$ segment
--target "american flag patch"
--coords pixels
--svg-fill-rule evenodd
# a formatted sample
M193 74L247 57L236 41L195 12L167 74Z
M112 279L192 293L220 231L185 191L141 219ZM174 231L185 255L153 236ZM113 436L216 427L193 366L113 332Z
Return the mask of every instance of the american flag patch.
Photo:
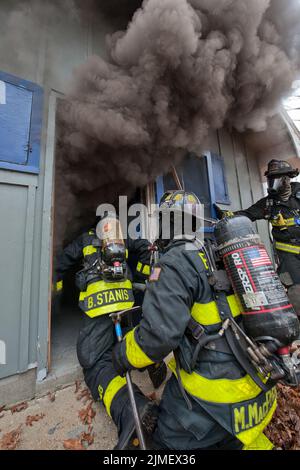
M255 248L248 252L251 262L253 266L254 267L271 266L272 262L265 248Z
M160 267L155 267L152 272L149 278L149 281L154 282L154 281L158 281L159 277L160 277L161 269Z

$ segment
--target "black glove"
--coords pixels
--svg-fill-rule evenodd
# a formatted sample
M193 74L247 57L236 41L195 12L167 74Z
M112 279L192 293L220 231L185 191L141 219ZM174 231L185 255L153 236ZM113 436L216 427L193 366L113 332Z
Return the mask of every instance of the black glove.
M224 211L216 204L214 204L214 208L216 213L217 218L220 220L222 219L224 215Z
M222 210L218 205L214 204L214 208L216 212L216 214L218 219L221 220L226 217L234 217L234 212L229 210L227 211Z
M112 360L113 366L116 371L121 377L125 376L127 371L131 369L129 362L127 361L126 354L126 345L125 340L121 342L116 344L112 352Z
M149 377L155 389L159 388L165 380L167 376L167 368L164 362L163 361L160 363L154 364L148 367L147 369L148 371Z

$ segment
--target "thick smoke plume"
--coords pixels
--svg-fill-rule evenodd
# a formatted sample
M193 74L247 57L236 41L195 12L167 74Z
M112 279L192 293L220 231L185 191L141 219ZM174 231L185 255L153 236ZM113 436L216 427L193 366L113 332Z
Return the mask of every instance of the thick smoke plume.
M59 239L71 235L66 227L78 228L93 215L98 204L104 201L113 201L120 194L130 194L137 188L143 186L181 159L187 150L200 150L209 129L217 129L226 126L240 131L265 132L269 120L277 113L281 98L288 93L298 70L300 2L284 0L145 0L141 9L136 12L126 31L116 33L108 38L107 45L110 59L107 63L99 57L93 57L75 71L72 88L66 100L61 104L58 123L59 141L57 160L57 215L59 223Z

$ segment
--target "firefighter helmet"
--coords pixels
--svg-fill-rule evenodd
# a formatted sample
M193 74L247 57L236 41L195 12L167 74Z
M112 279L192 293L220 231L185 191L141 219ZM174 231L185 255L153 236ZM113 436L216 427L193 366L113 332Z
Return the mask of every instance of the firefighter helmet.
M178 210L197 216L199 213L199 209L201 208L201 204L199 199L193 192L189 192L181 190L176 190L174 191L167 191L161 199L159 207L160 212L170 211L174 211Z
M273 159L269 162L267 171L265 172L265 176L269 178L280 178L283 176L287 176L291 178L294 178L299 175L299 171L298 169L294 169L287 161Z
M181 190L177 190L175 191L169 191L164 194L160 202L159 210L157 211L159 215L159 239L163 241L168 241L174 238L189 237L189 236L194 237L195 232L199 230L201 218L201 204L198 198L194 193Z

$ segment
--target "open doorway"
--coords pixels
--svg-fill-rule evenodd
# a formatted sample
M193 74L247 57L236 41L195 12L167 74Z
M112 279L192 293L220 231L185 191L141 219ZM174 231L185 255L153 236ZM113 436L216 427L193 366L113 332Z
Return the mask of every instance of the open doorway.
M91 211L83 218L78 217L78 212L74 212L74 219L69 218L65 231L61 227L61 215L58 210L60 204L66 204L66 198L62 201L64 178L68 178L68 173L64 174L59 167L59 161L61 157L59 145L56 144L54 170L54 181L53 233L53 249L52 258L53 284L51 304L49 315L49 336L48 369L52 377L61 378L65 376L73 380L78 377L81 372L81 368L78 362L76 348L78 333L83 324L86 314L79 308L78 303L80 292L75 282L76 273L82 269L83 256L74 263L61 280L56 274L60 257L65 248L79 236L95 227L96 219L96 209L99 204L107 201L101 200L97 201L93 200ZM129 204L146 203L146 190L139 189L130 193ZM129 265L130 270L134 272L138 260L131 257ZM70 211L76 204L76 196L73 195L70 204ZM79 165L78 170L79 176L81 170ZM115 193L118 197L118 187ZM120 196L123 190L120 189ZM57 105L59 106L59 99Z

